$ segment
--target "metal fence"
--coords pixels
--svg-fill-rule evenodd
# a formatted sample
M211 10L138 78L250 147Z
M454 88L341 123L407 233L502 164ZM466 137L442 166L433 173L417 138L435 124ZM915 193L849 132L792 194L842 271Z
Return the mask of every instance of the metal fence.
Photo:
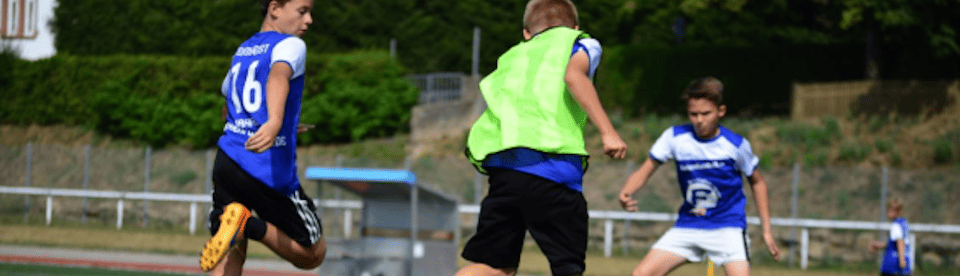
M440 73L418 74L407 76L408 80L417 88L421 91L419 98L419 104L428 104L455 101L460 99L463 92L463 79L467 75L457 72L450 72L446 73Z
M26 221L49 217L53 222L73 221L106 225L136 223L142 228L157 224L188 228L196 223L197 216L206 214L211 187L210 172L215 151L171 149L163 150L29 144L15 147L0 146L0 186L36 189L26 194L0 194L0 215L8 218L22 215ZM774 231L790 261L799 265L805 243L817 244L809 253L812 259L823 263L842 254L862 254L865 261L871 259L855 241L864 239L879 240L883 238L886 223L882 211L885 200L896 196L906 203L905 214L919 234L917 248L922 252L939 240L955 242L958 238L953 231L927 231L914 225L960 225L960 177L957 169L934 170L849 167L805 168L796 166L788 168L762 168L769 187L771 215L776 217ZM663 167L654 174L646 187L635 195L642 213L620 213L617 192L638 163L634 161L614 161L598 157L591 159L590 169L584 177L584 195L591 210L590 247L610 255L617 246L623 255L643 252L671 225L672 215L681 203L675 170L670 166ZM478 174L462 156L409 158L381 152L364 156L382 155L377 158L353 158L331 154L318 154L316 149L300 149L298 153L299 176L309 166L395 168L406 169L415 173L422 184L461 198L464 231L471 231L475 219L472 205L480 201L486 190L486 177ZM359 235L356 225L357 215L348 210L360 207L353 196L336 188L307 181L301 178L305 191L326 206L322 213L324 225L343 225L347 231L330 231L330 237ZM747 214L756 214L749 186L744 188L749 200ZM762 242L754 242L751 251L763 252ZM171 195L180 199L169 202ZM759 233L754 225L751 234Z

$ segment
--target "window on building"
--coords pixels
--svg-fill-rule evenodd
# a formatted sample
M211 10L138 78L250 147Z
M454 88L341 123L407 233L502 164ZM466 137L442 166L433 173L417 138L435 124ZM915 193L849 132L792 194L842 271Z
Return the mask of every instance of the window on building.
M37 0L26 0L26 4L23 37L31 38L36 36L37 28L37 16L38 18L37 9Z
M19 0L10 0L8 1L6 21L7 28L6 32L7 36L17 36L18 34L20 20L19 15L20 15L19 6Z

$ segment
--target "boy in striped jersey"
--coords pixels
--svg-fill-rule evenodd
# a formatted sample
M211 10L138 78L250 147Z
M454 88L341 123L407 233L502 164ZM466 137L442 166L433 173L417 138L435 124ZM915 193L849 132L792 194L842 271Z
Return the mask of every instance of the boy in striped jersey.
M259 241L298 268L311 269L321 265L326 251L320 222L311 199L304 194L296 174L296 133L306 130L298 125L305 78L306 44L299 38L312 22L311 12L314 0L260 0L263 19L260 31L239 46L232 60L230 68L220 90L226 99L224 132L218 142L218 151L213 170L214 188L209 228L213 235L201 251L200 266L205 271L211 271L215 275L240 275L245 258L248 238ZM257 217L251 216L250 210L256 211Z
M701 262L707 256L717 265L725 267L725 275L749 275L749 238L747 234L745 209L746 199L742 190L742 177L746 176L752 189L763 231L763 238L771 255L778 261L780 253L771 231L766 182L757 168L759 160L752 152L749 142L743 137L719 125L719 120L725 115L726 107L723 103L723 87L720 81L711 77L704 77L693 81L685 90L682 97L687 106L687 114L692 124L675 126L667 129L650 148L649 157L637 171L631 175L620 192L619 199L623 208L629 211L637 211L637 201L632 199L632 195L645 185L648 179L661 164L672 160L676 162L677 174L684 202L679 211L678 219L674 227L665 233L635 269L633 275L664 275L685 262Z

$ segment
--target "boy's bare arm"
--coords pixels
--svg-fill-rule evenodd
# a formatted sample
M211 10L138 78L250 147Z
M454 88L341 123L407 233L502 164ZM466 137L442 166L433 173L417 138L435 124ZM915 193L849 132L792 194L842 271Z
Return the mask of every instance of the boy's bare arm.
M598 97L597 92L588 75L590 66L589 56L582 51L575 54L569 62L565 76L565 81L573 96L585 111L593 124L598 128L603 140L604 146L604 152L611 157L620 159L624 158L626 151L626 145L621 139L603 109Z
M896 243L898 252L898 264L901 269L906 268L905 252L906 248L905 247L905 243L904 239L898 239Z
M282 62L277 62L271 67L264 93L266 98L268 114L268 118L267 122L260 126L256 133L248 139L245 145L245 149L255 152L260 153L265 151L274 145L276 137L282 126L285 109L285 104L289 91L289 81L293 74L293 70L288 63Z
M632 199L632 195L638 191L646 184L650 177L655 171L659 167L659 163L655 162L652 158L648 158L641 166L641 167L630 176L620 192L619 198L622 208L628 211L637 211L637 200Z
M759 171L755 171L748 179L750 183L759 217L760 217L764 241L766 244L770 253L774 258L775 261L779 261L780 256L780 252L775 240L773 237L770 220L769 203L767 187L764 177Z

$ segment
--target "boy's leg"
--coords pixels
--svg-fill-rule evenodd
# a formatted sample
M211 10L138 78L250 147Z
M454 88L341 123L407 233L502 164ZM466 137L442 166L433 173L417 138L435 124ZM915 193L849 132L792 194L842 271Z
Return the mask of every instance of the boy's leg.
M734 276L750 276L749 251L749 237L745 229L739 228L721 228L719 229L709 230L701 243L708 256L716 263L724 267L725 275Z
M656 249L652 249L632 272L632 276L661 276L665 275L688 260L684 257L664 250Z
M516 172L512 177L522 181L523 187L527 189L525 195L527 199L521 202L521 208L525 225L550 263L552 275L582 275L585 270L585 257L588 233L588 223L587 204L581 193L570 189L565 186L537 176Z
M488 265L480 263L474 263L466 266L460 269L454 276L481 276L479 275L488 276L510 276L515 274L516 269L508 268L501 268L503 269L494 268Z
M237 247L231 248L221 262L211 271L211 275L242 275L242 267L245 261L246 252L248 243L245 238Z
M653 245L651 250L634 270L631 275L638 276L660 276L665 275L673 270L680 265L687 262L699 262L703 260L704 252L698 244L705 238L705 231L696 229L678 228L671 228L661 236L661 238Z
M304 195L302 189L297 191L292 195L285 198L276 193L272 189L268 189L260 192L269 195L271 191L275 193L255 202L253 209L257 211L258 216L266 222L266 232L260 242L286 260L290 262L295 266L302 269L310 269L318 267L325 259L326 247L322 234L322 228L312 199Z
M489 169L489 193L481 203L481 208L478 220L477 231L464 247L462 255L463 258L474 263L461 269L456 275L512 275L518 266L525 236L525 229L518 204L523 199L522 194L523 183L519 183L510 177L510 170L496 169Z
M317 267L324 261L326 249L325 242L321 236L315 243L308 246L303 245L291 238L272 224L268 223L266 234L261 242L284 259L290 262L295 266L302 269L312 269Z
M285 196L260 182L245 172L232 160L222 152L218 152L214 167L214 178L213 209L210 216L211 222L208 226L214 234L219 231L220 227L225 221L220 221L220 214L224 213L223 207L235 202L244 209L255 210L259 217L250 217L248 226L239 226L240 231L246 228L251 228L243 237L257 239L273 251L299 268L309 269L317 267L324 260L326 249L322 236L322 228L312 199L304 195L302 189L295 191L293 195Z
M750 276L750 267L749 262L741 260L739 261L732 261L728 262L724 265L725 275L732 276Z

